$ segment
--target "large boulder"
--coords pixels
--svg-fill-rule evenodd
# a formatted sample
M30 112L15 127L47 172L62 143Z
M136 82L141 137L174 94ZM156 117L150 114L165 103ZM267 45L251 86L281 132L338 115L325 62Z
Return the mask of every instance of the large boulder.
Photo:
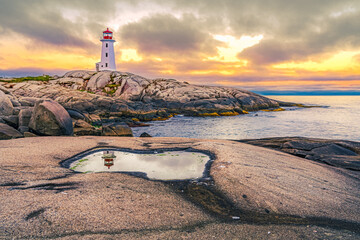
M112 123L107 123L103 124L102 129L102 136L133 136L132 130L131 129L126 123L120 122L116 122Z
M16 138L20 138L24 136L23 135L15 129L8 125L3 123L0 123L0 140Z
M12 103L10 99L8 97L4 92L0 90L0 115L6 115L4 116L12 115L13 113L14 108Z
M29 128L41 135L59 136L60 135L73 135L73 127L71 118L67 111L58 103L54 101L50 100L44 100L44 101L36 103L31 119L30 118Z

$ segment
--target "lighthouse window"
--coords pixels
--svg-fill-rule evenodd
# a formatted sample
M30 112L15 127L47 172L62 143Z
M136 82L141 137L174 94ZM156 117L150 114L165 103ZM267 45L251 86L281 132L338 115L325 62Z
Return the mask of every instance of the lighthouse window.
M105 56L108 57L108 53L105 53Z
M106 49L108 47L108 43L106 43Z
M105 63L105 67L108 67L108 63Z

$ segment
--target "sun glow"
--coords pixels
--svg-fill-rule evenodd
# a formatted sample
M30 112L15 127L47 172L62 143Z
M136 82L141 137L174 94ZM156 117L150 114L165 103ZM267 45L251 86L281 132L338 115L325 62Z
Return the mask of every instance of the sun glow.
M121 61L128 62L133 61L138 62L143 60L144 59L140 56L138 54L136 49L121 49Z
M205 60L212 60L224 62L238 62L239 60L237 56L237 55L241 52L246 48L253 46L257 44L263 39L263 35L258 35L253 37L249 36L242 36L241 38L237 38L230 35L214 35L213 37L217 40L222 42L227 46L223 47L217 47L218 53L218 55L213 57L209 57Z

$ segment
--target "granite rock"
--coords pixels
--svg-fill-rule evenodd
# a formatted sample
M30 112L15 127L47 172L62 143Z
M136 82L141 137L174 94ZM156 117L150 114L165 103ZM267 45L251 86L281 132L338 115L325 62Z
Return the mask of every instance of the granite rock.
M8 96L4 92L0 90L0 115L8 116L13 114L14 107L11 101Z
M102 136L133 136L133 134L131 128L125 123L119 122L115 122L113 123L109 123L103 124L102 129Z
M23 137L23 135L15 129L12 127L6 124L2 123L0 123L0 140L7 139L19 138Z
M65 109L58 103L54 101L50 100L44 100L44 101L36 103L31 119L30 118L29 128L41 135L59 136L60 135L73 135L73 128L72 121L69 115Z

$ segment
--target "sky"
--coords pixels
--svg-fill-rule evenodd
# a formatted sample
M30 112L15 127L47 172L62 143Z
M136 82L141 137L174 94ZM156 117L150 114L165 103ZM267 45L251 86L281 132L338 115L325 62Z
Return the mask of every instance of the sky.
M118 71L130 72L150 78L172 78L196 84L232 86L257 91L360 91L360 1L356 0L220 0L92 0L0 0L0 76L19 76L49 74L63 74L68 71L80 69L95 70L95 63L100 60L101 44L99 40L103 31L108 27L114 32L116 62Z

